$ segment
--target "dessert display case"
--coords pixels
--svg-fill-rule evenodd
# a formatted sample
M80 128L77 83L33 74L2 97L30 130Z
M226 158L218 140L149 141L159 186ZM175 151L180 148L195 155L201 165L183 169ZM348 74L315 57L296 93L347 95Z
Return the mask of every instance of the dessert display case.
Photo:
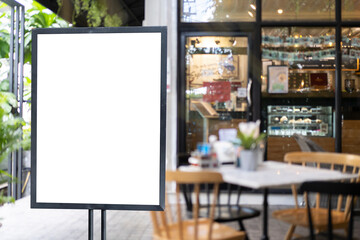
M298 106L269 105L267 108L268 123L267 127L267 131L269 136L291 136L296 133L306 136L313 136L332 137L333 133L332 108L331 106Z

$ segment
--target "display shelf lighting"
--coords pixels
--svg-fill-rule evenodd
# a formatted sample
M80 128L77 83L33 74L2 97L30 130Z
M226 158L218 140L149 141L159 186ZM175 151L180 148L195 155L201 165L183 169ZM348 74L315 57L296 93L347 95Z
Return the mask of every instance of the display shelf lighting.
M254 17L254 14L250 11L248 11L248 13L250 17Z
M250 7L254 10L256 10L256 6L254 4L250 4Z
M283 9L278 9L277 12L278 14L282 14L283 13Z

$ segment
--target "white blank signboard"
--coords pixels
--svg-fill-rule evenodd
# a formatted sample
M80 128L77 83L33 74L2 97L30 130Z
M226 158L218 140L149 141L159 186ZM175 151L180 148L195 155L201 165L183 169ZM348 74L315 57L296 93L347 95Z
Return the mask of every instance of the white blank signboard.
M31 206L35 208L73 208L147 210L162 210L164 205L165 157L166 35L166 27L125 27L123 28L100 28L38 29L33 32L32 129L32 185Z

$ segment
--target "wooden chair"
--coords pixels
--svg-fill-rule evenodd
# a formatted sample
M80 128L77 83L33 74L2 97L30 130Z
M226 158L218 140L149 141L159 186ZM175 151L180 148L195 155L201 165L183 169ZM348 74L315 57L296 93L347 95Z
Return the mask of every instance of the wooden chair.
M220 173L203 171L199 172L167 171L166 176L166 182L176 182L176 209L174 214L168 200L166 200L166 209L162 212L151 212L151 216L153 224L153 238L156 240L168 240L172 239L181 240L206 239L237 240L241 240L245 238L245 233L234 229L226 225L214 222L214 214L217 197L212 197L212 204L210 208L210 214L208 218L199 218L198 212L199 208L200 188L200 184L206 183L210 183L214 184L213 191L213 196L217 196L219 190L219 186L223 181L222 177ZM181 195L180 188L180 184L190 184L190 183L194 184L194 193L195 203L193 207L194 213L192 219L182 219L186 212L182 210L180 200Z
M350 199L349 216L348 218L347 239L351 240L353 235L353 225L354 203L354 196L360 196L360 183L352 183L330 182L315 181L313 182L307 182L303 183L300 187L300 193L305 193L306 198L307 216L309 223L310 240L315 240L314 228L316 223L315 216L313 216L309 201L309 194L307 193L313 192L327 194L327 202L328 206L327 211L327 230L328 230L326 235L320 235L315 238L317 239L330 239L328 240L337 239L345 239L341 236L334 235L332 231L333 224L332 221L334 212L332 208L332 196L337 195L348 196Z
M315 152L293 152L285 154L284 161L290 164L300 164L304 166L322 168L327 168L333 170L338 170L344 172L350 172L355 174L359 174L360 162L360 156L356 155L341 153ZM295 208L279 210L273 212L273 217L277 219L288 223L291 225L285 237L286 240L291 239L297 225L298 226L309 227L306 210L307 209L299 207L297 200L297 191L296 186L292 186L292 191L295 201ZM347 222L348 224L349 199L345 200L341 194L337 200L337 209L333 211L333 228L336 229L342 228L346 231ZM312 212L314 228L318 231L323 231L327 229L327 209L320 206L320 194L316 194L315 207ZM359 182L359 176L357 180Z

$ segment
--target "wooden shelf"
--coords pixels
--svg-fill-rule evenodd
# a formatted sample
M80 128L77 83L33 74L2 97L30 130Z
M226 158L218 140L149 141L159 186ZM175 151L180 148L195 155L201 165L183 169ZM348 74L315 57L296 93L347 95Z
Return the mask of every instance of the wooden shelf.
M288 127L290 129L294 127L320 127L318 126L322 123L303 123L297 122L299 123L272 123L267 126L272 127Z
M263 92L262 95L263 98L333 98L335 97L335 93L333 92L323 91L319 92L321 91L317 92L292 92L281 94L274 94Z
M317 115L331 115L331 113L321 112L289 112L282 111L280 112L269 112L268 115L271 116L284 116L282 115L288 116L292 116L307 117Z
M322 91L317 92L313 91L315 92L293 92L282 94L271 94L264 92L262 92L262 98L333 98L335 97L335 93L334 92ZM348 92L342 92L342 97L345 98L360 98L360 92L346 93Z

